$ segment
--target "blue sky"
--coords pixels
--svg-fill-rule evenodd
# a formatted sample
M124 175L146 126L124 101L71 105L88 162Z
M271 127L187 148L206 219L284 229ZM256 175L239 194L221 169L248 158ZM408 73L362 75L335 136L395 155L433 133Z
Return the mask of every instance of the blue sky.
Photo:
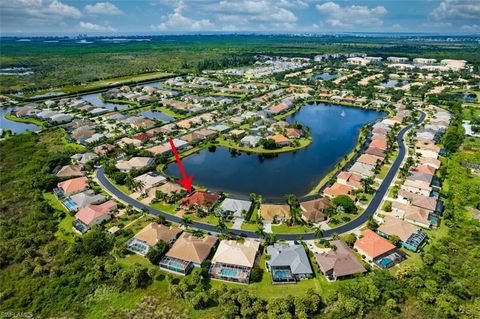
M104 1L46 0L0 0L0 25L2 34L17 35L43 34L47 33L58 34L150 34L204 32L277 32L281 33L328 32L421 32L444 33L480 33L480 0L388 0L384 1L354 0L186 0L118 0Z

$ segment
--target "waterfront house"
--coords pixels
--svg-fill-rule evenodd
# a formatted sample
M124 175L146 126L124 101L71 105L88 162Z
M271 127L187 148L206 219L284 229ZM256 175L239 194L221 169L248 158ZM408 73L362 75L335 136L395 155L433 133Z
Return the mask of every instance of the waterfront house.
M78 177L76 178L70 179L59 183L58 182L57 187L54 191L58 198L68 197L74 194L81 192L85 190L89 187L88 185L88 181L87 177Z
M308 256L307 255L303 246L301 245L290 243L277 243L266 247L267 255L271 257L266 262L266 267L271 275L272 283L276 284L289 283L294 283L299 280L311 277L313 273Z
M368 154L362 154L357 160L358 163L361 163L375 167L383 162L383 158Z
M257 147L261 139L261 137L259 136L246 136L239 141L240 145L245 146L253 147Z
M264 221L276 223L282 222L286 220L291 218L290 206L285 204L261 204L259 211L258 210L259 215Z
M251 201L237 199L229 198L225 198L225 200L221 203L220 208L221 211L226 215L231 215L238 218L242 217L250 211L252 205Z
M380 225L378 229L378 233L384 237L389 238L392 236L397 236L401 241L401 245L407 249L414 251L417 251L418 249L425 240L427 236L422 230L415 226L409 223L397 218L387 216L384 219L384 223Z
M324 195L332 199L338 196L344 195L349 197L350 198L354 201L357 199L353 193L354 188L350 186L342 184L335 182L337 183L335 183L329 187L325 188L324 192L323 190Z
M167 178L159 174L158 172L152 171L153 172L148 172L134 178L135 181L138 182L142 183L143 187L142 188L143 191L148 191L150 188L161 185L167 181Z
M219 200L219 196L216 194L207 192L199 191L195 191L190 194L181 201L180 207L184 209L200 208L205 211L210 211L217 202Z
M177 274L186 275L194 267L200 267L209 255L217 242L217 238L213 236L207 235L203 237L197 237L192 234L184 232L176 241L160 262L160 268Z
M326 208L331 206L331 201L327 198L320 198L316 199L300 202L301 217L304 221L312 223L317 223L325 220L326 218L324 211Z
M98 205L90 205L86 207L79 210L75 215L76 219L73 223L73 226L75 230L81 233L85 232L93 226L102 224L105 221L111 219L111 212L117 208L117 203L112 200L108 201Z
M353 188L363 190L364 188L362 181L363 177L359 174L352 172L341 171L337 176L337 183L343 184Z
M370 143L369 147L375 147L384 150L386 150L388 146L388 144L386 140L376 139L372 139Z
M210 277L217 279L249 284L250 274L258 255L260 245L260 241L255 239L244 239L243 241L227 240L222 240L219 245L212 259L212 264L209 271Z
M171 244L175 241L182 232L183 231L179 228L171 226L166 226L161 224L155 223L150 223L141 230L133 237L127 242L127 249L135 253L145 256L149 251L152 248L160 241Z
M274 141L277 147L289 146L291 143L291 141L286 137L280 134L276 134L267 138L270 139Z
M116 167L116 168L120 170L120 171L127 172L132 169L140 169L146 167L153 167L155 164L155 159L151 157L132 157L132 158L128 160L124 160L117 162Z
M321 253L314 254L316 261L320 269L328 280L333 281L340 279L350 278L357 274L366 272L366 270L361 263L356 257L354 253L346 244L346 243L340 240L335 240L330 242L331 246L335 246L335 249L330 249Z
M395 246L387 240L368 228L362 231L360 238L355 241L354 247L366 260L373 263L378 266L382 268L387 268L393 266L396 262L401 260L403 257Z
M66 165L61 168L60 169L55 175L58 177L73 177L84 176L85 174L83 170L83 165L76 165L72 164L70 165Z
M375 166L374 166L359 162L355 162L350 168L349 171L355 173L356 173L366 178L371 177L375 174L374 169L375 171Z
M375 156L380 158L385 159L385 150L375 147L370 147L363 153L366 154L367 154Z
M246 134L246 131L241 129L234 129L229 132L229 135L234 138L237 139L243 138Z

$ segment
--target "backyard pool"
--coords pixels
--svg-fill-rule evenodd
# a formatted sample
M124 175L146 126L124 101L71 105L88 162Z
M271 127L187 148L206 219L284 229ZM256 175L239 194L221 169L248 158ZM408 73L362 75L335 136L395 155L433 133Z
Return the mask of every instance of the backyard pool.
M238 275L237 271L232 269L226 268L221 268L219 272L219 274L226 277L237 278L238 276Z

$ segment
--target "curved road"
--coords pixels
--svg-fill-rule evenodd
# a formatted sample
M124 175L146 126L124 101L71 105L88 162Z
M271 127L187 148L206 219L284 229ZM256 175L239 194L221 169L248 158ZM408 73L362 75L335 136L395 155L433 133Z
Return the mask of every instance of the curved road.
M389 171L374 195L368 206L362 214L355 219L339 227L324 231L324 237L329 237L335 233L340 234L351 231L359 227L367 221L369 217L373 215L378 208L383 199L401 164L406 154L406 149L403 142L404 136L408 130L412 127L420 124L426 117L425 113L421 112L420 118L416 123L408 125L400 131L397 137L397 142L399 146L399 152ZM144 209L148 210L151 215L163 215L169 222L181 223L182 219L176 216L156 209L148 206L132 198L115 187L105 176L103 167L96 171L96 176L101 185L110 193L122 201L140 210ZM303 234L275 234L278 240L296 240L303 239L307 240L316 239L316 236L312 233L305 233ZM190 224L191 227L205 231L218 233L218 229L213 225L192 221ZM251 231L231 229L227 230L234 234L258 239L258 235Z

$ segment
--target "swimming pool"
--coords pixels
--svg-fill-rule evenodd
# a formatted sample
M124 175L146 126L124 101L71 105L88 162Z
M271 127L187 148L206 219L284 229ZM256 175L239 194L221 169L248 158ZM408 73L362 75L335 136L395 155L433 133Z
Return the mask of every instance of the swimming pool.
M169 266L175 269L183 271L184 269L184 268L181 263L174 261L170 261L168 265Z
M221 268L219 272L219 274L226 277L230 277L237 278L238 276L238 275L237 271L232 269L226 268Z
M274 271L274 278L283 279L289 279L291 276L289 271L287 270L278 270Z
M394 262L389 258L382 258L379 262L380 266L383 268L387 268Z
M73 211L77 209L77 207L74 201L69 198L68 198L63 201L63 205L70 211Z

